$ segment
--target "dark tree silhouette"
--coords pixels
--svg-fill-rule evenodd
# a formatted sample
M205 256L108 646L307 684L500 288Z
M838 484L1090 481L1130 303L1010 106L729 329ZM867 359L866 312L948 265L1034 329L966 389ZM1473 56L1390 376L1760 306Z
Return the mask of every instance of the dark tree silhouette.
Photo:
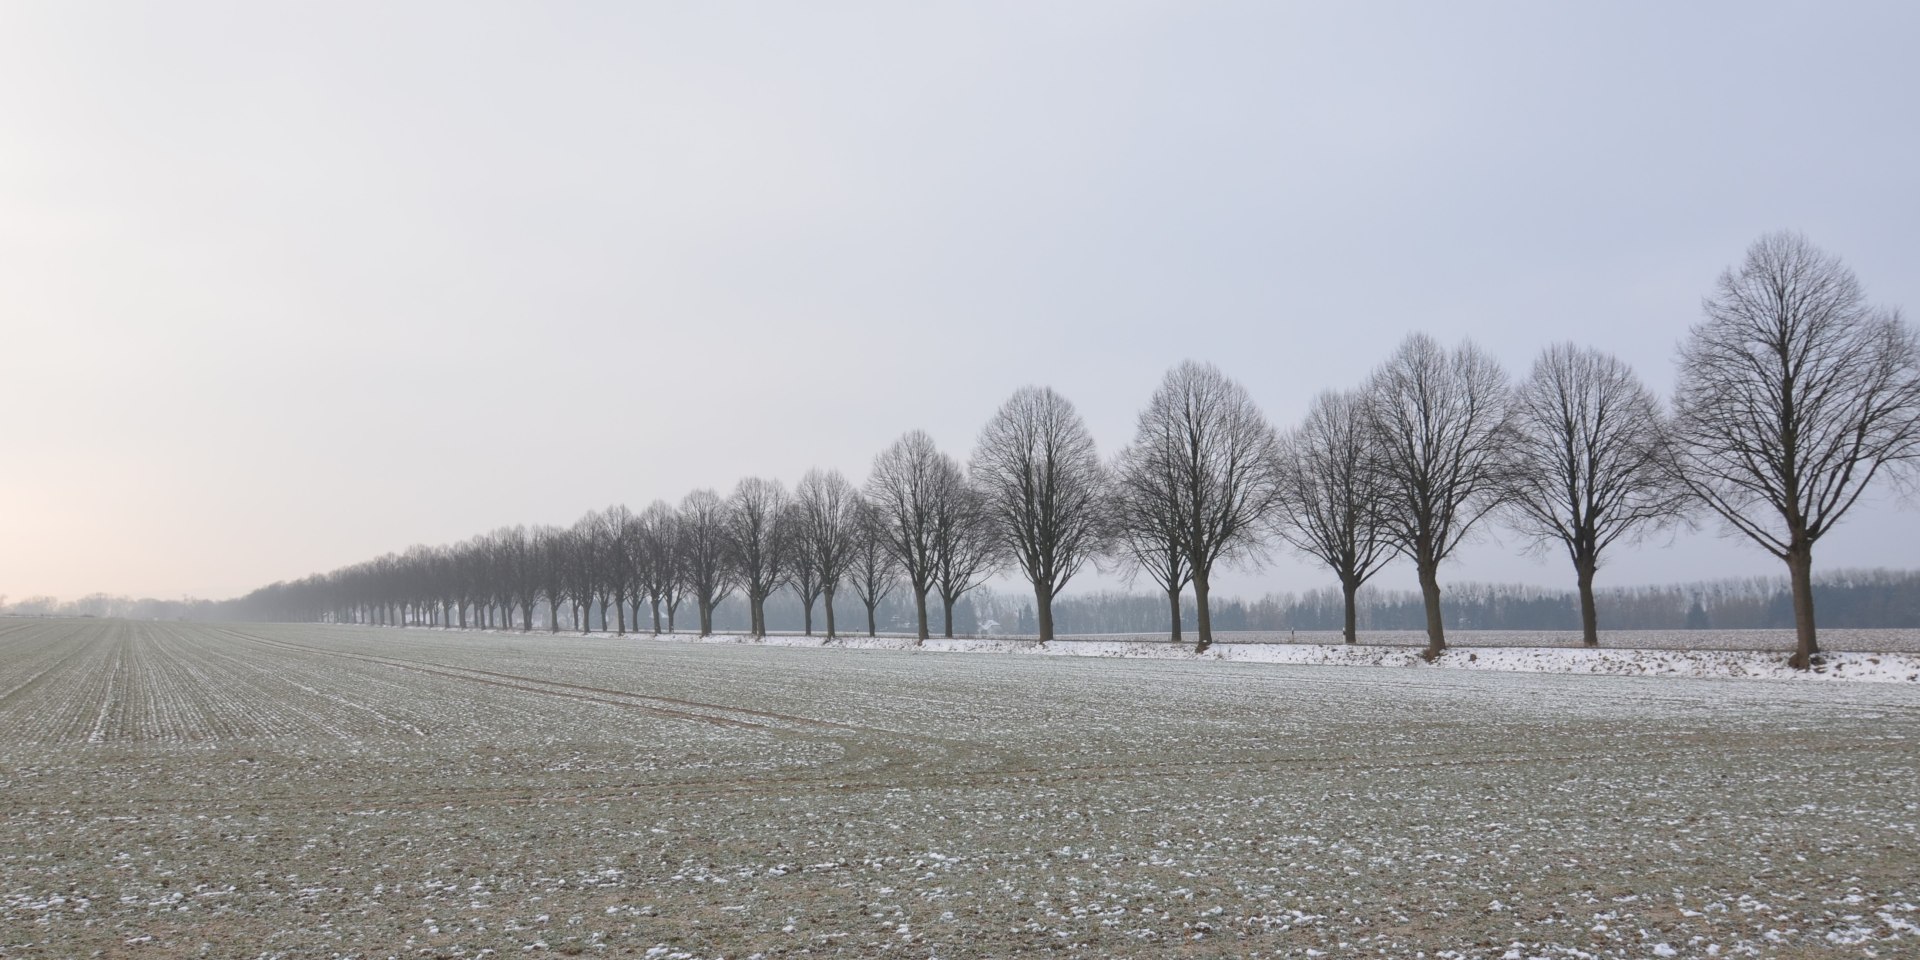
M653 633L658 636L662 629L662 609L666 611L667 631L672 633L674 616L684 588L679 560L680 538L679 515L672 506L664 501L656 500L641 513L637 528L637 544L635 556L639 592L649 606Z
M1168 530L1184 553L1196 600L1197 630L1196 652L1204 652L1212 644L1212 624L1208 598L1211 575L1217 563L1258 559L1263 531L1280 505L1279 446L1276 434L1245 390L1211 365L1187 361L1170 371L1139 417L1134 441L1121 457L1119 483L1122 497L1170 520Z
M935 502L935 587L942 600L944 638L953 638L953 610L960 597L992 576L1001 561L1002 547L994 532L989 509L984 494L969 482L952 458L947 458L946 479Z
M1180 594L1191 582L1191 571L1179 535L1179 518L1172 515L1171 504L1141 494L1137 489L1123 484L1117 486L1113 504L1118 569L1130 574L1145 572L1165 595L1169 606L1170 640L1175 643L1183 642ZM1129 467L1129 459L1122 457L1114 468L1117 476Z
M1488 513L1500 505L1508 488L1512 437L1507 378L1493 359L1468 342L1449 352L1425 334L1414 334L1372 376L1365 396L1369 421L1379 443L1377 470L1388 505L1381 515L1398 550L1414 561L1426 608L1429 643L1424 656L1433 660L1446 648L1437 568Z
M599 511L590 511L566 531L566 576L571 597L575 628L583 634L590 632L594 601L601 600L603 613L605 605L608 537L604 518Z
M748 599L752 635L759 638L767 635L764 608L766 598L786 583L789 575L787 493L777 480L749 477L739 482L727 502L723 532L738 580Z
M792 512L793 553L795 560L795 583L805 603L805 627L808 634L812 633L812 601L802 581L807 581L825 598L826 634L829 638L836 636L834 601L838 586L847 573L861 532L856 525L857 493L843 475L836 471L810 470L796 487Z
M1731 528L1787 563L1797 641L1792 666L1807 670L1818 651L1811 574L1813 548L1882 473L1908 473L1920 451L1920 380L1914 336L1895 311L1870 307L1853 271L1797 233L1775 233L1753 244L1739 270L1726 270L1680 350L1674 421L1679 475L1692 494Z
M683 500L679 512L677 552L686 589L698 608L700 637L712 635L712 611L733 587L734 566L725 534L727 506L713 489L691 491Z
M929 636L927 598L938 577L940 560L939 519L942 499L956 485L957 465L938 450L930 436L918 430L908 432L876 457L867 486L866 500L871 504L877 521L873 528L879 540L891 554L914 595L917 620L917 641L924 642Z
M533 559L538 578L539 593L546 601L548 609L549 632L557 633L559 628L558 612L560 604L570 599L569 576L572 549L566 531L557 527L541 526L533 531Z
M1395 553L1385 528L1385 503L1374 463L1380 451L1361 397L1351 393L1330 391L1320 394L1313 402L1303 423L1284 438L1280 481L1285 508L1279 514L1278 533L1297 550L1328 565L1338 578L1344 599L1343 638L1349 645L1357 642L1357 592Z
M1084 566L1107 549L1112 526L1108 506L1110 482L1088 430L1071 403L1048 387L1025 387L1013 394L984 428L970 463L971 478L983 493L993 532L1004 552L1016 562L1034 590L1040 643L1054 639L1053 601L1065 584Z
M877 634L876 607L899 585L900 571L898 562L887 544L886 519L863 497L856 495L852 511L852 531L846 579L865 609L869 637Z
M1592 582L1608 546L1677 522L1686 500L1683 486L1673 481L1666 422L1658 401L1623 361L1594 350L1561 343L1544 351L1513 395L1514 463L1509 501L1512 526L1539 545L1557 544L1566 550L1575 568L1584 644L1598 647L1598 622Z

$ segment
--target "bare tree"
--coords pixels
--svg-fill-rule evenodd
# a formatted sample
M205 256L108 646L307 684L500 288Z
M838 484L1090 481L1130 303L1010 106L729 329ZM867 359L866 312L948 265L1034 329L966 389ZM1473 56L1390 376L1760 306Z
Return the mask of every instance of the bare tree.
M1681 517L1686 498L1670 467L1667 424L1657 399L1621 360L1595 350L1560 343L1543 352L1513 396L1514 464L1510 494L1510 525L1537 544L1564 546L1575 568L1585 645L1599 645L1593 581L1607 546L1672 524Z
M852 509L852 535L845 577L865 609L869 636L877 634L876 607L898 586L900 575L898 561L888 548L885 530L886 519L867 501L855 493Z
M711 636L713 610L733 587L733 565L725 532L728 511L725 503L711 488L691 492L683 499L679 512L677 553L685 585L699 611L700 636Z
M668 632L672 632L674 615L684 589L680 562L680 534L679 515L672 506L664 501L656 500L643 511L637 524L638 540L635 557L639 593L650 607L653 634L660 635L662 607L666 610Z
M1001 561L1002 546L995 533L985 495L970 483L952 458L944 458L946 479L936 500L935 513L935 587L942 600L944 637L953 638L953 610L961 596L991 577Z
M994 534L1025 575L1034 589L1040 643L1054 638L1053 599L1078 571L1108 547L1111 524L1107 508L1110 482L1088 430L1071 403L1047 387L1025 387L1014 393L984 428L969 466L972 477L985 496Z
M614 504L602 511L600 517L602 527L603 549L599 556L602 566L601 580L602 598L602 629L607 626L606 608L610 603L614 612L615 635L625 635L628 597L634 595L637 580L634 554L640 525L637 516L623 504Z
M729 498L723 531L741 584L749 602L752 636L763 637L766 633L764 600L786 582L789 572L786 510L789 495L777 480L750 477L740 481Z
M534 540L522 526L501 529L495 534L496 544L504 568L513 581L511 595L505 598L507 603L505 615L510 623L512 603L517 600L521 614L522 632L531 632L534 608L539 598L542 581L542 556Z
M583 634L591 632L594 601L600 601L603 621L608 596L606 555L609 548L609 532L603 514L596 510L583 515L566 533L569 549L567 553L567 573L576 630Z
M1121 452L1110 472L1117 480L1111 500L1118 568L1129 574L1144 572L1167 594L1170 610L1170 642L1183 642L1180 594L1191 582L1191 571L1180 535L1181 519L1176 512L1176 505L1154 494L1166 483L1140 484L1129 480L1136 472L1169 464L1146 464L1140 450L1130 447Z
M1293 548L1330 566L1340 582L1344 601L1344 641L1349 644L1357 643L1357 591L1393 557L1394 549L1385 529L1383 496L1373 463L1378 451L1362 398L1354 393L1327 391L1315 398L1303 423L1282 440L1281 486L1286 508L1279 514L1278 532Z
M557 633L559 623L557 613L560 604L571 596L569 589L569 569L571 548L565 529L549 526L534 528L532 539L532 559L538 571L539 594L547 601L550 632Z
M1205 651L1213 641L1208 595L1211 574L1217 563L1256 560L1262 547L1261 534L1280 505L1278 437L1245 390L1210 364L1187 361L1171 370L1140 415L1133 444L1122 458L1121 495L1163 513L1185 557L1195 594L1198 619L1196 653Z
M802 534L805 522L801 508L794 498L790 497L778 522L783 531L786 548L786 572L785 583L792 589L802 606L804 635L813 636L814 611L824 591L819 565L809 543L804 540Z
M939 506L958 471L951 458L941 453L927 434L917 430L908 432L876 457L867 486L867 501L872 505L878 522L873 526L881 543L890 551L914 595L920 643L929 636L926 596L934 587L939 565Z
M1695 325L1680 350L1675 425L1680 476L1693 494L1733 529L1787 563L1798 639L1792 666L1807 670L1818 651L1810 570L1814 544L1838 522L1883 471L1908 475L1920 450L1920 380L1914 336L1895 311L1870 306L1853 271L1797 233L1775 233L1752 244L1740 269L1722 272L1714 295L1704 302L1705 321Z
M1434 660L1446 647L1437 568L1485 516L1501 504L1508 487L1511 433L1508 379L1495 361L1469 342L1450 352L1422 333L1408 336L1388 361L1371 376L1366 395L1368 417L1380 445L1376 465L1388 507L1382 515L1397 549L1414 561L1426 608L1429 642L1424 656Z
M816 589L825 599L826 635L830 638L836 635L834 604L836 590L848 571L859 536L856 526L858 494L839 471L810 470L796 488L793 508L793 548L795 560L795 582L805 601L805 623L807 634L812 634L812 603L807 590Z

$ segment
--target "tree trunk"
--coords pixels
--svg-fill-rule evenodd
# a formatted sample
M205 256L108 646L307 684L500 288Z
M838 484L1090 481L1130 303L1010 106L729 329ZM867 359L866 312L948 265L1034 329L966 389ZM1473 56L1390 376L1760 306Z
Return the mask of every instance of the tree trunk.
M1429 643L1422 655L1425 660L1432 662L1438 658L1446 648L1443 616L1441 606L1441 591L1437 579L1437 561L1421 560L1417 562L1419 581L1423 595L1427 624Z
M923 644L929 635L929 629L926 597L927 599L927 589L915 587L915 598L917 617L917 632L916 645Z
M1197 640L1195 648L1195 654L1204 653L1212 645L1212 636L1209 603L1208 599L1209 587L1207 575L1196 568L1192 583L1196 597L1196 611L1197 617L1196 630Z
M1790 575L1797 645L1789 664L1796 670L1811 670L1814 657L1820 653L1816 635L1814 603L1811 580L1811 543L1802 543L1789 548L1787 559Z
M1351 645L1357 644L1357 592L1360 584L1355 579L1343 577L1342 582L1344 609L1343 639L1346 644Z
M1591 648L1599 646L1597 627L1597 611L1593 588L1593 583L1597 565L1596 561L1589 556L1576 561L1577 583L1584 645Z
M698 602L700 637L707 637L712 635L712 604L708 601L703 599Z
M877 636L876 610L877 602L865 602L867 616L868 632L870 637Z
M551 598L549 598L549 605L550 633L557 634L558 630L557 607L557 601Z
M825 607L826 637L830 639L834 638L836 626L833 606L834 592L831 588L823 592Z
M614 604L616 615L617 635L622 636L626 633L626 607L624 595L615 598Z
M1180 606L1180 589L1176 587L1168 588L1168 594L1170 606L1171 642L1176 643L1183 643L1182 618Z
M652 617L653 634L657 636L661 633L661 627L660 606L657 599L652 599L650 602Z
M814 600L810 598L804 599L804 616L803 614L805 636L813 636L813 618Z
M942 597L943 615L943 637L947 639L953 639L953 611L955 599L946 597L943 593Z
M1036 611L1038 630L1038 642L1043 645L1054 639L1054 623L1052 607L1052 592L1043 584L1035 582Z

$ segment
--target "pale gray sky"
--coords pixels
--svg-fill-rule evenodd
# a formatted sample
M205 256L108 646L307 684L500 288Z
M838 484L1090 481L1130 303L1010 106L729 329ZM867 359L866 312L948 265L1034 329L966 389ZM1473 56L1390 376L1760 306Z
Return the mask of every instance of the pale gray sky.
M1020 384L1047 382L1075 401L1110 452L1165 369L1184 357L1212 360L1241 380L1284 427L1322 387L1354 385L1411 329L1480 340L1519 373L1546 343L1568 338L1619 353L1664 393L1673 350L1717 273L1766 230L1798 228L1856 268L1875 300L1919 311L1920 4L934 3L930 4L9 3L0 6L0 594L229 595L420 542L446 542L508 522L569 522L585 509L830 466L861 480L874 453L907 428L923 428L964 459L980 424ZM1708 531L1615 556L1605 583L1777 572L1771 558ZM1816 565L1915 565L1920 512L1883 502L1861 508L1817 555ZM1511 544L1474 547L1447 577L1564 583L1564 560L1518 558ZM1226 584L1241 593L1325 584L1314 569L1286 560Z

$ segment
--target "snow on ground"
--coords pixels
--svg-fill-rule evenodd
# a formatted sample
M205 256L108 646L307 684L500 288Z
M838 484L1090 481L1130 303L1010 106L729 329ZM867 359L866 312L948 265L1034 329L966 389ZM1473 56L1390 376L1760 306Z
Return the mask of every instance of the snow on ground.
M1175 657L955 656L913 651L639 642L631 637L68 621L0 625L0 957L141 956L351 957L628 956L665 958L1119 956L1554 958L1920 956L1920 686L1257 663Z
M1479 645L1488 633L1477 633L1450 649L1431 665L1437 668L1542 673L1901 683L1920 683L1920 653L1827 653L1814 671L1798 671L1787 666L1788 653L1753 649L1687 650L1669 646L1649 648ZM1061 638L1044 645L1028 639L972 638L931 638L916 648L928 652L1017 654L1138 659L1219 660L1254 663L1356 667L1428 667L1412 644L1360 644L1242 641L1219 642L1197 656L1192 645L1137 638ZM709 636L629 634L630 637L668 641L795 647L916 650L912 638L844 636L831 639L783 634L760 638L731 634ZM1651 640L1671 637L1650 633L1633 639Z

